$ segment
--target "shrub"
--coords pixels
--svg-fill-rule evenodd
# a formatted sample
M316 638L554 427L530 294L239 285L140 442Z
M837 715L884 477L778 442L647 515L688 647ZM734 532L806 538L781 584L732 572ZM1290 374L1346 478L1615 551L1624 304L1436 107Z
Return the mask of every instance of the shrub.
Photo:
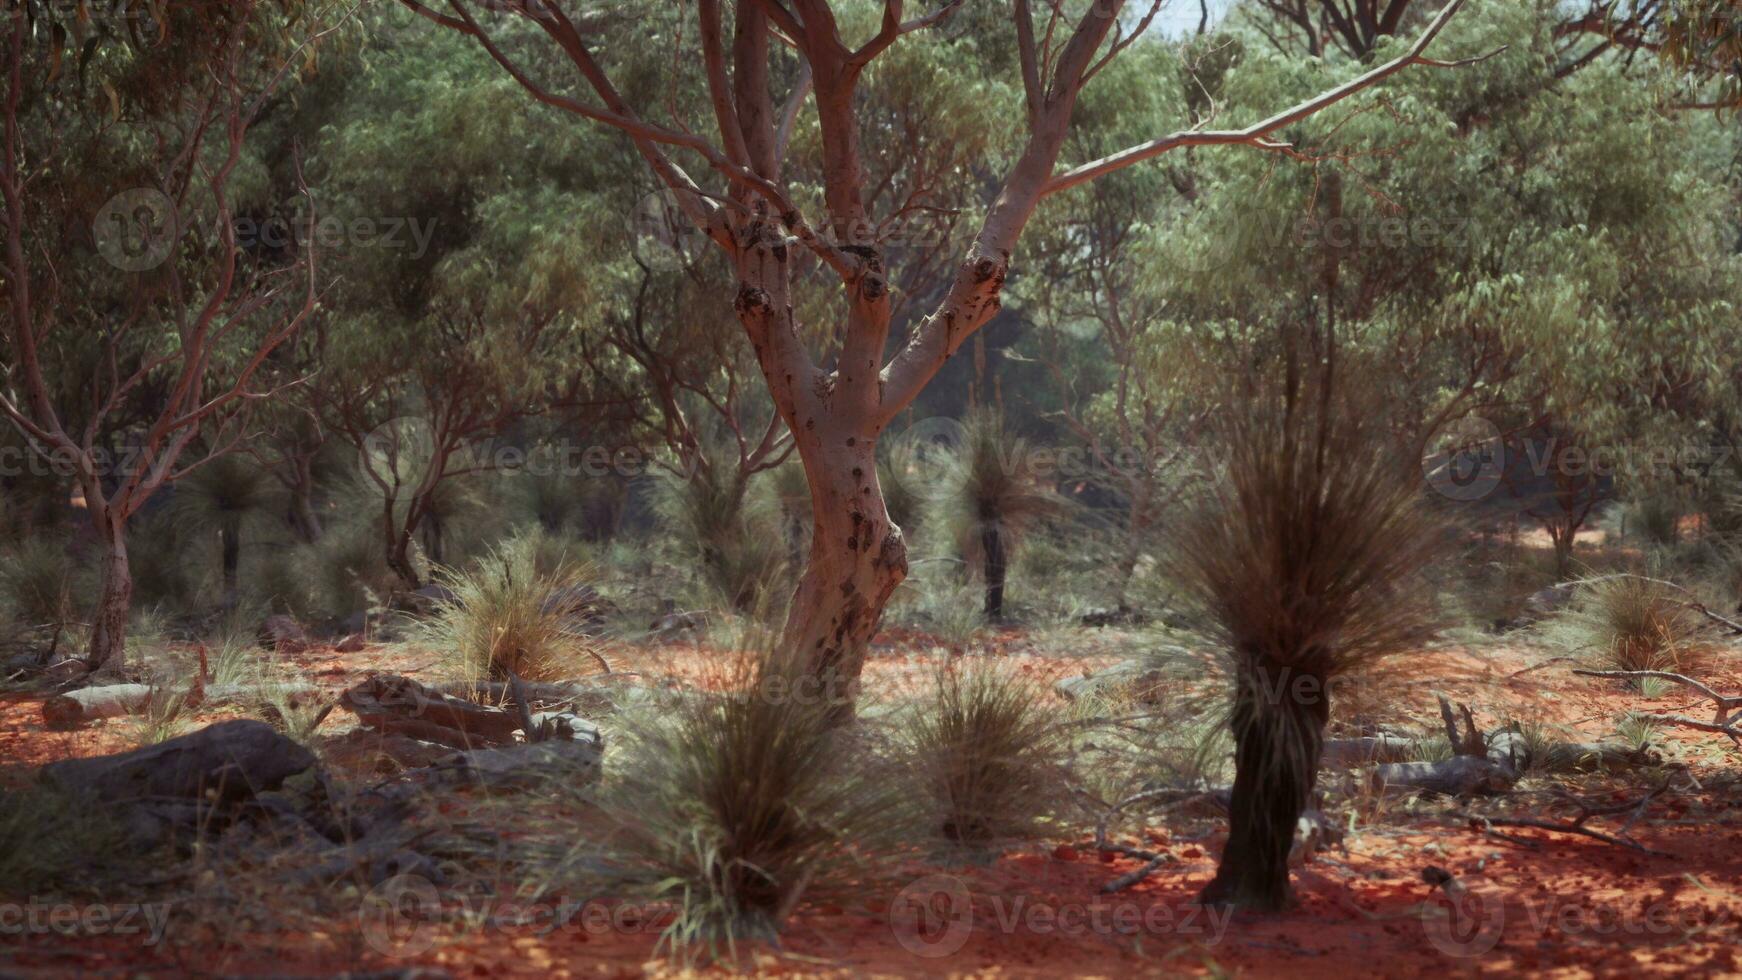
M1044 709L1041 692L1030 680L979 658L948 662L938 669L930 696L912 710L902 731L904 757L920 779L921 797L927 809L927 831L951 845L976 848L1037 836L1060 797L1063 746L1057 727Z
M133 600L136 607L161 610L177 616L198 616L201 606L210 606L209 596L216 582L211 573L217 566L209 561L202 562L196 549L187 547L184 526L171 513L160 512L135 518L127 532L129 568L134 584Z
M26 538L0 555L0 603L12 618L26 626L58 629L81 616L76 596L89 593L89 589L82 587L86 572L67 553L63 544L44 536Z
M870 861L896 828L892 780L876 778L864 753L853 744L854 734L832 728L826 702L802 696L802 671L793 658L776 656L759 661L743 660L730 667L718 690L695 692L658 717L647 716L628 722L629 756L601 791L600 804L612 823L602 870L614 890L676 905L675 917L663 934L661 944L682 955L723 944L733 956L739 941L774 938L796 903L863 888Z
M725 473L731 466L721 461L684 476L666 473L657 481L654 508L681 558L693 564L701 574L701 582L719 603L744 613L758 609L773 593L784 589L788 571L788 547L778 509L755 482L737 483Z
M1626 573L1596 578L1580 586L1578 596L1547 626L1546 635L1551 642L1576 655L1591 657L1608 668L1620 670L1674 670L1680 653L1702 625L1698 616L1686 606L1687 596L1678 589L1650 577Z
M577 675L581 662L592 658L589 641L575 629L577 614L576 603L591 594L586 584L592 575L588 566L545 552L548 567L540 568L542 535L524 534L513 537L466 569L439 571L438 580L452 592L452 598L439 602L425 629L431 643L455 658L468 680L503 679L511 673L528 680L557 680Z
M92 884L97 872L117 872L133 858L144 857L129 839L115 808L92 805L88 799L48 786L25 786L0 790L0 895L19 896L59 893Z
M304 566L304 588L298 588L296 582L275 573L264 581L264 585L276 585L272 597L295 612L298 602L307 602L310 609L329 617L341 618L357 612L383 608L398 582L387 565L379 525L366 521L332 526L311 549L299 552L294 563Z

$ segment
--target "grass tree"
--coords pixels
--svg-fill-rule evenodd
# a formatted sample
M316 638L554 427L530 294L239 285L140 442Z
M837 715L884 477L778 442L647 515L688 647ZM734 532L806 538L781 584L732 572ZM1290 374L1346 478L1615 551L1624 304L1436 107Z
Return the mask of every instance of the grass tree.
M265 396L268 358L299 330L317 301L312 250L269 260L253 254L237 234L241 173L259 162L250 156L250 131L292 67L302 63L316 37L286 38L246 2L178 4L153 14L159 22L122 43L91 33L76 73L63 60L76 37L92 32L82 17L72 33L26 4L10 5L0 37L0 71L8 80L0 112L0 195L7 305L5 371L0 414L25 434L33 450L69 469L102 548L100 582L87 655L93 669L120 662L134 587L127 547L127 524L161 486L185 477L234 447L250 405ZM74 214L90 216L97 252L63 229ZM112 164L105 172L66 163L96 159ZM82 371L85 382L69 388L67 377Z
M239 579L243 538L250 527L260 528L275 518L278 502L277 487L269 473L241 454L229 454L214 459L176 484L173 506L177 524L186 529L203 528L216 531L219 545L224 606L229 607L236 603L240 589Z
M1180 574L1215 625L1233 668L1234 686L1230 725L1235 742L1236 774L1232 790L1230 835L1216 876L1203 892L1204 901L1268 910L1281 910L1290 898L1287 859L1298 819L1308 804L1319 764L1334 682L1372 660L1410 649L1432 631L1432 601L1417 574L1440 545L1434 523L1423 511L1420 472L1388 447L1369 407L1337 389L1333 363L1295 352L1283 373L1232 396L1243 410L1226 412L1217 419L1224 463L1219 479L1181 529Z
M1020 539L1039 521L1064 509L1065 501L1046 480L1036 450L1027 441L1008 432L1000 411L983 407L972 413L965 424L963 441L950 465L947 502L961 552L978 568L984 585L983 615L990 624L1004 620L1007 577Z
M1060 166L1079 95L1111 59L1141 40L1160 2L1127 11L1122 0L1047 6L1038 21L1028 0L1013 0L1011 18L986 16L949 1L909 19L900 0L873 5L743 0L729 10L718 0L695 0L693 29L682 33L713 114L707 130L650 118L659 101L618 85L619 70L596 53L595 32L611 29L611 17L575 18L558 2L453 3L441 8L404 0L406 8L474 39L538 102L623 133L669 191L682 211L728 261L736 284L717 299L735 310L808 477L813 514L812 546L791 605L783 643L803 653L849 714L868 643L908 566L904 537L888 515L877 477L877 439L959 348L997 312L1023 230L1044 198L1182 147L1229 144L1281 150L1284 129L1414 64L1439 64L1422 55L1461 3L1451 0L1403 55L1240 129L1193 128L1152 138L1078 166ZM971 89L996 69L1021 82L1008 107L976 97L948 108L935 139L908 138L888 125L888 107L870 97L882 72L918 51L934 52L932 93L952 94L941 79L979 57L973 74L952 76ZM986 147L995 175L984 199L934 200L929 192L940 174L980 172L985 159L938 166L925 153L950 153L959 139L1003 132L1002 126L963 127L965 113L994 116L1006 107L1015 126L1010 148ZM906 215L959 206L971 210L966 244L947 256L897 239ZM952 270L928 311L916 311L904 340L888 351L896 313L915 291L895 288L902 267L929 263ZM591 94L542 81L531 60L554 50ZM820 359L804 340L800 310L832 318L831 349ZM974 42L957 45L932 29L960 11ZM525 54L504 12L553 45ZM867 167L867 154L899 148L887 175ZM829 282L827 301L813 305L819 276ZM691 175L697 160L709 175Z

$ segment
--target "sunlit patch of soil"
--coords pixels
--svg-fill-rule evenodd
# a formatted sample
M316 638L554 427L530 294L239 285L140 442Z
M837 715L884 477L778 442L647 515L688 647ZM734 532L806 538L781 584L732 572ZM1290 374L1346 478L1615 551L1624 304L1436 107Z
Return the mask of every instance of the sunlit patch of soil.
M1657 800L1630 833L1666 858L1541 829L1513 829L1502 839L1460 818L1458 803L1398 800L1360 812L1345 852L1333 849L1296 873L1299 906L1282 916L1222 915L1191 904L1213 873L1226 828L1217 820L1121 828L1120 837L1173 856L1173 863L1127 891L1103 897L1100 888L1142 862L1094 851L1089 833L1012 851L983 867L908 865L893 884L867 888L857 905L800 905L779 948L740 948L737 972L790 976L1105 976L1224 972L1245 976L1327 977L1456 974L1587 976L1736 973L1742 940L1742 805L1734 775L1737 755L1717 736L1665 728L1661 734L1701 786ZM155 946L136 936L11 935L0 947L0 973L58 977L78 972L312 975L419 968L434 976L668 976L726 969L670 964L656 950L660 910L560 919L505 900L495 922L448 917L404 945L383 944L362 909L365 885L345 881L294 908L264 882L202 881L168 900L193 906ZM1550 723L1594 741L1612 733L1615 720L1630 708L1707 716L1710 707L1678 688L1649 700L1617 683L1579 677L1540 649L1498 646L1436 649L1397 660L1341 693L1387 721L1427 731L1437 725L1436 693L1470 705L1484 728L1519 719ZM44 761L130 749L138 735L138 722L114 718L73 734L43 731L40 696L0 701L0 748L6 781L16 784ZM894 704L922 690L952 651L921 636L885 637L866 665L865 689ZM435 675L437 657L409 647L372 647L350 655L319 648L291 658L288 665L333 691L371 671ZM611 660L641 683L711 684L723 677L724 651L683 643L613 650ZM993 652L1043 685L1120 660L1098 644L1087 658L1036 649L1014 632L994 637ZM1742 665L1731 651L1702 653L1688 667L1721 691L1742 690ZM1634 799L1650 788L1634 775L1581 776L1570 789L1587 798ZM454 820L502 820L502 810L462 796L438 804ZM1428 866L1450 871L1467 891L1461 905L1421 877ZM498 829L507 837L537 819L535 803ZM1549 786L1524 787L1508 805L1527 809ZM333 735L354 723L337 711L321 731ZM557 895L545 907L590 898Z

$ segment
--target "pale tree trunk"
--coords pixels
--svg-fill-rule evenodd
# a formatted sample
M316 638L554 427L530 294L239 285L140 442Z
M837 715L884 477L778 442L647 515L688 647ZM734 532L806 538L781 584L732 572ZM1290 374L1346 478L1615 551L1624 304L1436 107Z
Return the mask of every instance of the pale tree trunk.
M907 574L906 546L900 529L890 521L876 476L874 435L846 436L837 430L832 436L801 438L799 448L811 486L814 526L806 569L795 591L784 636L784 648L803 658L837 720L851 720L867 648L878 628L885 605Z
M124 521L108 507L98 507L91 513L103 547L103 558L98 602L93 612L92 631L86 664L93 673L105 668L120 668L124 662L127 629L133 586L126 546Z

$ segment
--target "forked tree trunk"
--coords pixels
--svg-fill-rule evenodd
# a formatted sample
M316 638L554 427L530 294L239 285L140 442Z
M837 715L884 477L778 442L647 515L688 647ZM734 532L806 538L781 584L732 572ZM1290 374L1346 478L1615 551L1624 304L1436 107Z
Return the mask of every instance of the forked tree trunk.
M813 528L807 565L794 594L784 635L785 647L804 659L818 686L816 694L825 699L837 723L851 720L866 651L891 595L907 574L906 546L900 529L889 519L877 476L874 435L804 435L798 443L812 494Z
M123 665L133 585L126 546L124 525L121 519L106 511L94 511L93 518L103 545L103 558L98 602L93 614L92 630L86 665L92 673L106 667Z
M1278 912L1291 902L1288 859L1298 820L1309 804L1322 751L1330 697L1323 678L1274 664L1241 668L1230 725L1236 742L1236 773L1231 793L1229 837L1216 874L1200 895L1201 903Z

